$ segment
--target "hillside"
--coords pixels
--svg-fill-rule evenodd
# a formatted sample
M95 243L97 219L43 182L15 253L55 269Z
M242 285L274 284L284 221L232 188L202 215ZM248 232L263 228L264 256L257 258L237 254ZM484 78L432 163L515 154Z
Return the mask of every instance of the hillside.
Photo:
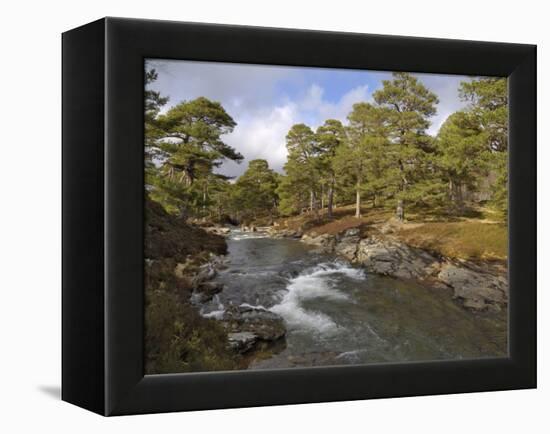
M148 199L146 205L145 285L146 301L146 373L151 374L199 370L220 370L235 369L237 362L234 353L227 348L227 334L222 325L214 320L202 317L190 301L192 293L196 289L201 266L207 264L212 255L224 254L227 249L226 241L221 237L207 232L165 212L161 205Z

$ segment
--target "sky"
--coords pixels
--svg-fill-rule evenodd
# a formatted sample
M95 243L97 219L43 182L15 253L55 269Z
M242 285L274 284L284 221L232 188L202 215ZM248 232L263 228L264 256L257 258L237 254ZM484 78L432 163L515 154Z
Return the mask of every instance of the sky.
M285 136L293 124L305 123L314 129L323 124L326 119L339 119L345 124L354 103L373 101L372 93L381 88L383 80L391 79L391 72L242 64L155 59L146 61L146 68L154 68L158 73L158 79L150 87L170 98L163 111L178 103L202 96L220 102L237 124L233 132L222 137L224 141L239 151L246 158L239 164L229 161L223 163L217 172L237 177L245 171L249 160L260 158L267 160L271 168L281 172L286 159ZM458 97L458 88L461 81L470 80L464 76L437 74L414 74L426 86L438 96L437 114L431 118L430 134L435 135L443 122L452 113L466 106Z

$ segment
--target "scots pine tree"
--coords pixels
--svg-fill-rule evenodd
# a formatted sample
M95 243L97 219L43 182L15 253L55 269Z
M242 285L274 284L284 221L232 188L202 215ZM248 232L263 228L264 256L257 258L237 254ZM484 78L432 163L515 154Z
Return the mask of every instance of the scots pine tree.
M487 149L490 169L497 179L492 187L493 191L492 203L506 215L508 206L507 198L508 194L507 184L508 180L507 164L508 158L508 105L507 82L506 78L485 77L462 83L460 89L460 96L470 103L468 110L474 118L480 131L479 138L481 144Z
M334 193L337 180L335 166L335 157L338 149L342 146L346 139L345 129L340 121L333 119L327 119L323 125L318 127L315 136L318 158L318 164L322 185L326 186L327 194L327 215L330 219L333 214Z
M393 80L383 80L383 88L373 94L374 100L379 107L386 109L386 120L389 138L396 147L395 160L395 166L399 173L397 199L397 217L402 220L407 201L412 203L427 200L432 192L431 183L426 181L434 175L434 169L432 160L433 146L433 141L427 133L430 123L429 118L435 115L438 98L415 77L409 73L399 72L393 74Z

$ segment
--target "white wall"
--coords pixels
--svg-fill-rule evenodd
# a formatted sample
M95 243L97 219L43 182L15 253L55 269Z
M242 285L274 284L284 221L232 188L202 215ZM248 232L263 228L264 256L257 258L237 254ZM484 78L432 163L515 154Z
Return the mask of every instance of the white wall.
M549 59L544 50L549 43L548 16L542 1L524 0L520 2L465 0L451 2L411 0L369 2L356 0L247 2L238 0L200 1L135 0L131 1L27 1L1 2L0 135L0 291L0 431L5 432L139 432L246 432L280 433L411 432L431 433L500 432L541 432L549 426L548 406L542 403L549 398L548 342L548 276L541 276L539 298L539 390L323 404L145 416L107 419L99 417L53 398L58 392L60 381L60 140L61 32L105 15L342 31L530 43L539 44L539 142L545 145L550 137L545 127L550 114L545 102L549 100ZM548 264L549 224L543 219L550 211L543 199L550 188L549 147L539 147L539 217L539 270Z

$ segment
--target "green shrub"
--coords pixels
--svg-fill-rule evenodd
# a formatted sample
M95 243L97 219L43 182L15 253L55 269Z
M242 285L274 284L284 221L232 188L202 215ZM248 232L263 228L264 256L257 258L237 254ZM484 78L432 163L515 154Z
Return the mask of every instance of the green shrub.
M190 305L181 301L176 294L161 290L147 292L147 301L145 317L146 329L145 341L146 345L146 359L145 368L147 374L155 374L181 372L230 370L238 368L238 361L234 354L227 346L227 336L225 330L216 320L204 318Z

